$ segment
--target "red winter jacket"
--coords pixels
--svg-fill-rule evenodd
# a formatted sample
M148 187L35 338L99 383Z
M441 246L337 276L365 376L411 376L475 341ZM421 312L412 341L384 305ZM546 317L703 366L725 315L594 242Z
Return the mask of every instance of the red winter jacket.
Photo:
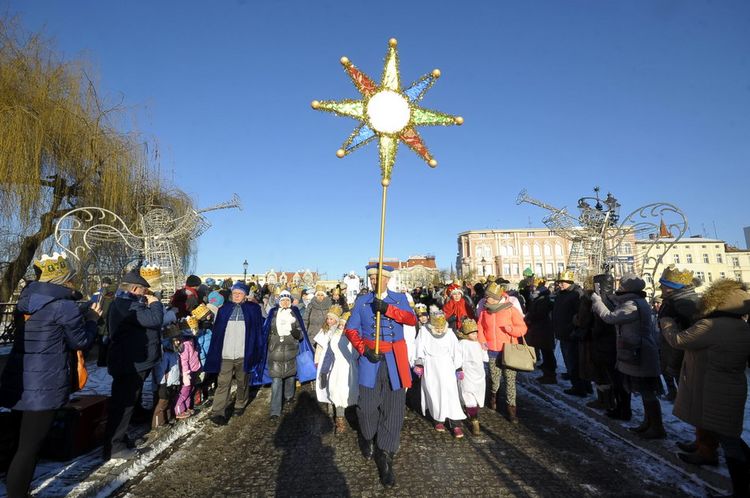
M455 326L456 330L461 330L463 320L467 318L474 319L474 310L469 306L467 306L466 299L462 296L457 302L451 298L444 306L443 309L446 319L450 322L451 317L456 317L456 321Z

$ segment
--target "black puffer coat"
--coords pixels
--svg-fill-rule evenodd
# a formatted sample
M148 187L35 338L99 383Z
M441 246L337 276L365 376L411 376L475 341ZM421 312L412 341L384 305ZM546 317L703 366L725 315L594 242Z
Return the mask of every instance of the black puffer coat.
M552 307L549 289L541 289L537 296L531 298L525 318L528 328L526 336L526 340L529 345L536 348L545 349L554 349L555 341L550 314Z
M662 306L659 311L658 318L670 318L674 320L677 327L681 330L685 330L692 326L697 320L698 309L700 298L693 287L688 287L679 290L675 290L664 296ZM684 350L673 348L662 335L660 345L660 363L662 372L673 377L678 377L682 366L684 355Z
M579 285L573 284L566 290L558 292L554 302L552 313L552 323L555 337L560 340L573 340L572 334L574 329L573 318L579 312L580 299L584 292Z
M299 352L299 344L302 337L302 326L294 313L291 315L296 318L292 325L291 335L282 337L278 334L277 325L278 314L283 311L280 307L274 314L270 322L268 334L268 350L267 361L268 375L272 378L285 378L293 376L297 374L296 363L296 359Z

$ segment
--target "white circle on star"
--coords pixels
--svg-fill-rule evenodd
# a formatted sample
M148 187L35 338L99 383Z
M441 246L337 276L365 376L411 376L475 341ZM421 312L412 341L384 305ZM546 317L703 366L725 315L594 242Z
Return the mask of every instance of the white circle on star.
M410 108L407 99L400 94L391 90L383 90L373 95L367 103L366 112L369 123L374 130L379 133L392 134L398 133L406 127L410 120Z

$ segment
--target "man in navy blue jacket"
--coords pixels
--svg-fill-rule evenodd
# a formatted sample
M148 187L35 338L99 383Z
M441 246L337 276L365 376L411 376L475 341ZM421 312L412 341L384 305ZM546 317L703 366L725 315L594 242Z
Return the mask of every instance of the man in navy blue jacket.
M108 357L108 371L113 378L103 453L105 461L111 458L124 459L134 456L135 451L129 448L126 432L135 406L140 396L145 378L161 358L161 329L163 321L164 311L162 303L146 290L151 286L136 269L124 275L108 312L108 327L110 335L110 347Z
M247 302L248 288L243 282L237 282L232 286L231 301L219 308L212 332L212 337L204 368L205 373L218 373L217 386L213 401L211 421L218 426L227 424L226 411L229 400L231 384L234 379L238 383L234 407L234 415L241 415L246 407L251 373L253 369L262 359L259 344L263 322L261 308L257 303Z

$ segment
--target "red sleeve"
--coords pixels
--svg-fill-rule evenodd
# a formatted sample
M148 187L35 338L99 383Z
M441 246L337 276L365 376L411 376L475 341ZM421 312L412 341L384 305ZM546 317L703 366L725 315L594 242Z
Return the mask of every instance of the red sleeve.
M353 329L345 329L345 335L350 341L352 345L360 354L364 354L365 348L364 342L361 338L357 330Z
M408 325L415 326L417 321L416 316L412 311L403 310L393 305L389 304L386 314L387 317L390 318L403 325Z
M513 306L509 309L511 309L511 315L512 331L508 333L510 335L514 337L520 337L525 335L527 331L527 326L521 313Z
M455 303L452 299L446 303L443 308L443 311L446 316L446 319L455 314L456 314L456 308Z

